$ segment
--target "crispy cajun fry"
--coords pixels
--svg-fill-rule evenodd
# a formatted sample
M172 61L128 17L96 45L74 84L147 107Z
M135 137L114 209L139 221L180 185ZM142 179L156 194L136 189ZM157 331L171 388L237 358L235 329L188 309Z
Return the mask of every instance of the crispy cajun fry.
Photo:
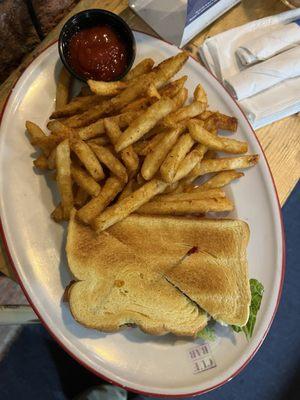
M173 108L173 100L166 98L158 101L151 106L131 123L128 128L124 131L122 135L118 140L115 146L116 151L120 151L137 141L143 136L161 120L165 116L170 113Z
M151 97L149 98L153 98L160 99L161 97L161 96L158 91L154 85L154 84L151 83L148 88L147 92L147 96Z
M179 193L163 194L156 196L153 200L153 201L172 202L197 200L211 198L219 198L217 197L224 198L225 194L222 190L218 189L209 189L211 190L206 190L200 191L196 190L192 190L188 192Z
M258 155L244 155L246 156L234 157L223 158L211 159L204 159L201 163L197 164L188 176L188 178L192 178L195 179L199 176L209 173L235 169L242 168L248 168L257 164L259 157Z
M210 118L211 119L213 119L217 129L228 130L226 131L236 132L238 124L238 122L236 118L231 116L228 116L219 112L215 112Z
M89 194L81 187L78 187L78 189L74 199L74 204L76 208L80 208L84 206L87 202L89 198Z
M157 101L157 98L155 97L147 97L149 96L145 97L139 98L132 102L126 105L121 111L123 113L129 111L138 110L136 111L141 111L146 109L151 105Z
M38 125L30 121L26 121L25 125L30 138L30 143L33 145L38 145L38 141L40 140L40 144L39 146L43 152L47 155L49 154L49 149L47 145L43 141L43 139L47 138L46 134L43 131Z
M90 144L91 149L92 149L96 156L102 164L103 164L118 178L123 182L126 183L128 180L128 176L126 170L124 166L113 154L107 147L99 146L95 144Z
M65 125L59 121L57 120L53 120L48 122L47 127L50 131L51 129L52 134L56 135L60 135L65 138L78 138L78 133L76 130Z
M81 128L78 129L78 133L80 137L82 140L86 140L97 136L105 133L104 118L103 118L85 127ZM110 119L118 124L121 129L126 128L136 117L142 113L141 111L129 111L121 114L110 117L108 118Z
M39 137L38 137L32 140L32 144L37 146L42 149L46 156L48 156L53 148L55 148L59 143L65 139L66 138L56 135L49 135L51 136Z
M60 74L57 86L56 95L56 99L55 108L58 109L64 106L68 103L69 99L69 95L70 87L72 82L72 78L68 71L63 67L60 73Z
M63 209L61 204L60 202L52 212L51 214L51 218L56 222L60 222L64 220Z
M131 194L134 190L135 181L134 179L130 179L125 187L121 193L118 199L118 201L119 201Z
M72 209L73 205L72 181L71 176L71 167L70 150L69 141L70 140L66 139L57 146L56 151L56 164L57 172L56 179L61 199L63 214L64 219L69 219L70 213Z
M125 89L128 86L127 83L119 81L107 82L100 81L88 80L87 82L90 88L95 94L103 96L112 96L117 95L120 91Z
M204 121L206 120L214 114L214 112L210 110L206 110L202 112L198 117L200 119Z
M133 176L136 172L138 168L139 164L139 159L132 146L129 146L120 152L120 156L126 167L130 176ZM110 140L113 145L115 145L122 133L116 121L108 117L104 122L106 133Z
M159 94L163 97L167 97L172 98L183 88L185 83L187 79L187 77L186 75L174 81L168 83L163 87L159 90Z
M212 150L223 151L221 152L229 153L238 154L247 152L248 148L247 142L243 142L232 139L229 139L224 137L216 136L208 131L202 126L199 124L198 120L190 120L187 125L188 125L189 131L194 140L202 144L208 148Z
M132 193L128 196L119 201L114 205L108 208L93 221L92 226L96 231L100 232L108 228L118 222L122 220L135 211L141 206L147 202L156 195L161 192L165 189L167 185L166 183L156 179L148 182L137 190Z
M172 182L174 178L180 163L185 157L192 147L195 141L191 138L190 134L186 133L179 138L174 146L165 159L160 168L160 172L162 177L164 181L168 182Z
M206 147L200 144L198 145L197 145L195 149L185 156L185 158L181 161L179 165L176 173L174 179L175 182L180 180L186 176L192 171L196 164L200 162L202 159L207 149Z
M79 128L85 126L86 126L96 121L102 116L112 111L113 109L112 102L111 104L111 99L107 99L102 101L98 104L93 105L90 107L85 111L79 114L77 114L65 119L64 122L65 125L75 128Z
M52 170L56 168L56 147L52 149L48 157L47 162L48 164L48 168Z
M201 84L198 84L195 89L193 94L195 102L196 101L198 101L204 103L207 108L208 101L207 96L207 95Z
M174 110L172 114L178 110L182 107L183 107L187 99L188 95L188 91L187 89L183 87L183 88L178 91L178 92L172 99L174 103ZM161 125L164 126L163 120Z
M92 144L90 143L96 144L102 146L108 145L110 142L107 136L101 136L99 137L87 140L86 143L88 144Z
M209 179L204 183L193 189L193 190L198 191L205 191L209 189L217 188L221 188L225 186L234 180L244 176L244 173L233 170L228 170L230 171L223 171L216 174L216 175Z
M173 201L161 202L163 201L153 201L146 204L140 207L137 211L137 213L142 214L167 215L200 214L198 213L213 212L219 212L230 211L234 208L232 203L226 198L218 197L208 198L197 200Z
M144 74L150 72L153 67L154 63L154 60L150 58L146 58L139 62L136 66L131 69L123 79L123 81L125 81L126 82L136 78L139 76Z
M48 162L47 157L43 154L41 155L33 161L34 166L39 169L44 169L44 170L48 169Z
M139 187L143 186L146 182L145 180L139 172L136 177L137 188L138 187Z
M154 176L159 169L169 152L175 144L179 137L185 129L185 125L181 125L176 128L171 128L168 132L164 134L162 138L157 144L153 151L148 153L144 161L142 166L141 173L145 180L150 180Z
M188 105L181 108L165 117L161 123L161 125L165 126L166 127L170 127L174 126L179 122L183 120L188 118L192 118L198 115L204 111L205 107L204 103L196 101L194 101L194 102Z
M163 193L165 194L172 193L177 193L177 190L179 186L179 182L173 182L167 186ZM178 193L183 191L183 189L179 191L178 192Z
M77 97L69 103L56 110L50 115L50 119L54 119L58 118L69 117L78 113L81 113L87 110L90 106L98 103L101 99L101 97L96 95L91 96Z
M217 154L215 151L211 150L207 150L205 154L204 155L203 159L211 159L216 158L216 154Z
M75 153L90 174L96 181L103 179L105 175L101 166L97 158L91 149L88 144L79 139L72 139L70 143L72 151Z
M183 51L172 57L163 61L153 69L155 75L153 81L152 81L156 88L160 88L174 76L183 66L189 57L187 52Z
M77 217L84 223L88 224L104 210L122 189L123 183L117 178L112 176L107 179L99 195L91 200L83 207L76 213Z
M88 173L78 166L73 164L72 166L71 164L71 173L72 177L78 186L82 188L88 194L92 196L96 196L100 193L101 187Z

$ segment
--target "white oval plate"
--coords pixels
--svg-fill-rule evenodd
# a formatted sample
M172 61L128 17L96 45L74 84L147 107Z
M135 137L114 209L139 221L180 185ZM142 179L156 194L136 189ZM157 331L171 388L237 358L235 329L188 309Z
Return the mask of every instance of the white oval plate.
M66 228L56 224L48 217L57 202L54 182L32 169L32 155L34 151L25 134L25 120L31 120L46 128L46 121L54 106L57 72L61 68L56 42L38 56L26 70L11 93L2 118L0 142L0 197L3 237L20 282L32 306L53 336L72 356L92 371L110 381L136 391L154 395L179 397L204 392L221 385L237 374L253 356L262 342L270 326L279 301L284 272L284 245L280 209L271 175L263 153L255 135L241 111L219 82L191 57L180 74L188 74L187 86L191 94L198 81L202 83L208 94L210 107L237 117L239 122L237 138L249 141L249 153L259 153L260 157L259 165L244 172L246 176L231 185L231 194L236 205L235 216L248 222L252 234L248 249L249 275L258 279L264 284L265 291L253 338L248 343L242 334L233 335L226 327L218 327L218 340L213 343L205 343L200 340L179 339L173 336L153 337L142 333L137 329L130 329L114 334L105 334L84 328L74 321L69 311L68 305L62 302L64 289L71 279L64 254ZM156 62L178 53L177 48L160 40L141 33L135 33L137 44L137 61L145 57L152 57Z

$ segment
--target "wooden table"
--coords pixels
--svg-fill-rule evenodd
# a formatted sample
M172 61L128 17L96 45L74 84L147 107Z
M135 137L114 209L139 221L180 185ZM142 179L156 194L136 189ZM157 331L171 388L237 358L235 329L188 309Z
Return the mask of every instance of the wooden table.
M276 185L281 205L285 202L298 180L300 175L300 117L297 115L286 118L261 129L257 130L257 135L262 145L269 163ZM2 110L7 96L11 88L22 72L31 61L40 52L51 43L56 40L63 24L70 16L82 10L90 8L99 8L106 9L121 15L129 24L132 28L156 35L151 28L129 9L127 0L82 0L78 4L71 12L47 37L32 53L28 55L24 61L10 76L0 87L0 110ZM242 2L224 15L193 39L185 48L191 53L198 58L198 49L201 44L207 37L256 19L286 11L286 7L278 0L242 0ZM8 261L3 250L3 247L0 240L0 270L6 274L12 276Z

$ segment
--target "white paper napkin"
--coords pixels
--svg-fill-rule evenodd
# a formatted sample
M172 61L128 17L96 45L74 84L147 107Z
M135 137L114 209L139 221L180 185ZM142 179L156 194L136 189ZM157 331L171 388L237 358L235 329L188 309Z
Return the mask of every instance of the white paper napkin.
M264 18L230 30L207 39L200 48L200 55L207 68L223 83L244 69L235 53L237 49L249 40L249 36L254 39L278 29L278 24L288 24L300 18L300 9L295 9L278 15ZM296 77L277 84L270 88L238 102L254 128L259 128L282 118L300 111L300 78Z
M227 78L224 82L226 86L234 97L238 100L242 100L255 95L275 85L288 79L300 76L300 46L291 49L273 57L266 61L262 62L243 70L237 74Z
M300 19L299 21L283 25L278 23L277 29L254 39L251 38L236 50L236 54L242 65L247 66L251 65L260 61L266 60L271 57L292 47L300 43Z

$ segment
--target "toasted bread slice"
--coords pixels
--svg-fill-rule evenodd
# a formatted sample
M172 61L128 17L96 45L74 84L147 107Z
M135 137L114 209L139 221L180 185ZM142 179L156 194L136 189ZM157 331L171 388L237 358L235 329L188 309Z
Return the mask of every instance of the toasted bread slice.
M205 312L173 286L168 283L161 273L155 272L154 263L141 257L129 246L121 242L108 232L97 235L93 230L76 222L73 213L69 225L67 244L67 253L69 266L76 279L81 280L71 285L68 291L70 309L75 319L85 326L107 332L117 331L123 326L129 324L136 324L145 332L156 335L160 335L170 332L178 335L193 336L207 325L207 316ZM142 254L142 249L138 252ZM168 264L169 269L172 264Z
M197 251L169 270L166 274L167 280L179 289L208 313L212 317L227 324L242 326L246 324L248 320L251 297L247 268L246 249L249 237L248 225L242 221L223 220L223 221L204 220L198 226L198 246Z
M216 319L229 324L244 325L248 320L250 293L247 273L246 250L249 235L248 226L241 221L219 220L163 216L150 216L132 215L104 232L97 234L88 227L77 223L72 213L68 231L67 254L70 268L78 282L72 285L70 291L70 309L75 319L86 326L104 331L114 331L127 324L137 324L143 331L154 334L172 333L193 336L207 324L207 316L204 310Z

